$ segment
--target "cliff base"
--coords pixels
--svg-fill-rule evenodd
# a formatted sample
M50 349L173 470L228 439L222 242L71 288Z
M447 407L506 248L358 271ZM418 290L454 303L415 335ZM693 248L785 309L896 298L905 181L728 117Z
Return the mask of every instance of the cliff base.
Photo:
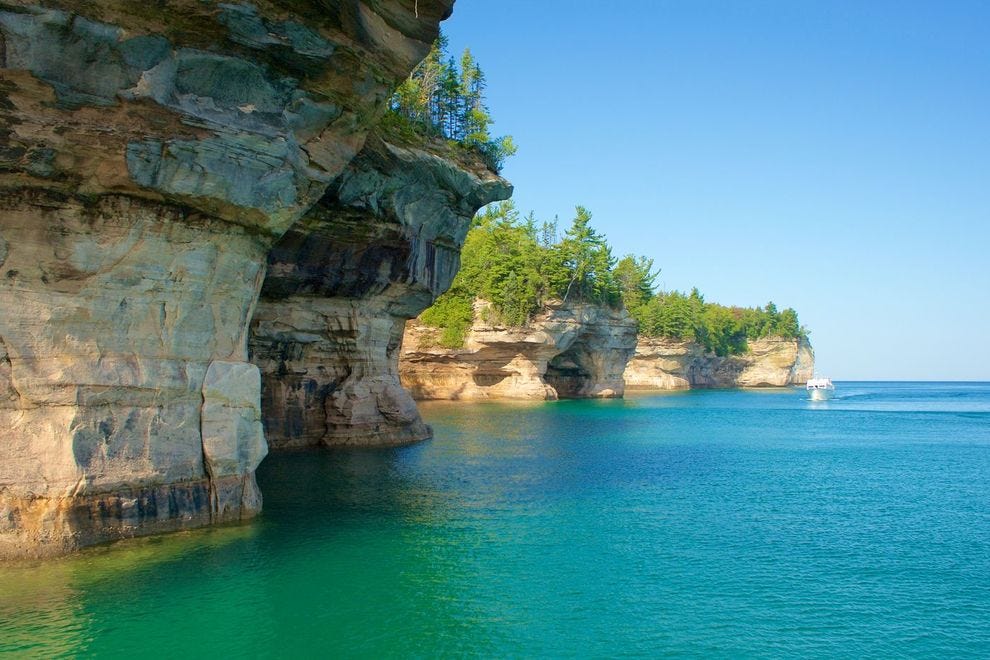
M624 370L625 385L631 389L666 390L700 388L768 387L803 384L812 376L814 369L814 354L808 339L786 339L773 337L749 341L749 352L739 355L722 357L706 352L703 346L694 342L660 338L640 338L636 345L635 353Z
M402 345L399 368L402 382L416 399L446 399L450 400L596 398L622 397L624 391L623 370L635 347L636 325L627 312L587 303L556 303L549 305L523 328L509 328L485 322L487 302L477 301L474 316L475 320L462 348L449 349L438 346L439 330L413 322L407 324Z

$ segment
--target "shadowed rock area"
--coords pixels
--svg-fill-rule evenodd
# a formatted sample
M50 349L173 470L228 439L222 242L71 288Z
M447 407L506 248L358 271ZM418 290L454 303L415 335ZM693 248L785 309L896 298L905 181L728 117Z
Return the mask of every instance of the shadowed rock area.
M252 2L54 0L40 3L7 1L0 11L0 557L54 554L99 541L248 517L261 509L253 472L267 450L261 423L259 370L247 360L248 327L264 277L268 249L318 202L359 152L395 86L427 52L453 0L259 0ZM367 309L369 328L381 320Z
M469 154L444 158L419 148L401 147L373 138L312 211L286 233L270 253L268 273L252 327L251 359L262 371L262 408L267 438L272 447L324 445L396 445L424 439L432 435L398 378L398 350L406 320L419 314L449 287L459 267L460 250L474 214L483 204L508 198L512 188Z
M626 311L588 303L556 303L549 305L522 328L506 328L486 322L485 303L479 300L475 307L474 322L461 349L449 349L438 346L439 330L414 323L408 323L402 347L400 370L402 382L416 399L450 399L454 400L513 399L604 398L621 397L624 390L623 371L636 346L636 324Z

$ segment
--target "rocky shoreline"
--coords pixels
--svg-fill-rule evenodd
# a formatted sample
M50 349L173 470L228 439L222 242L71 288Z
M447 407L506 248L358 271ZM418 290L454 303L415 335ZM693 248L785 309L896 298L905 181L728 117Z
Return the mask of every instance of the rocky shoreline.
M626 386L631 389L669 390L701 388L776 387L805 383L814 373L814 353L808 340L770 337L749 341L747 353L722 357L706 351L703 346L695 342L658 338L640 338L633 355L625 369L624 376Z
M399 366L402 383L416 399L474 400L507 399L553 400L560 398L620 398L624 392L623 370L635 347L636 324L626 311L588 303L553 303L547 306L524 328L510 328L486 322L485 302L479 300L475 306L474 322L462 348L448 349L438 345L439 330L413 322L406 324Z
M513 193L478 153L388 129L380 121L394 89L427 54L454 0L300 1L287 13L278 2L206 3L196 0L153 3L65 0L46 3L12 0L0 12L0 559L55 555L104 541L252 518L263 506L254 471L270 449L311 446L393 446L430 437L413 398L473 399L619 397L627 385L721 383L729 372L741 383L781 380L732 361L699 367L697 356L656 376L637 350L635 323L625 311L581 303L551 304L524 330L477 323L462 350L439 349L434 330L410 322L452 284L469 224L479 208ZM651 348L663 364L680 359Z
M476 159L445 146L405 145L375 131L393 90L428 52L454 0L300 1L288 14L279 2L211 3L190 0L151 4L66 0L44 4L15 0L0 8L0 519L0 558L60 554L91 543L252 517L262 507L253 472L270 447L306 444L395 444L430 434L398 380L394 357L404 320L416 315L450 284L470 218L486 202L508 197L512 189Z
M602 398L621 397L625 389L664 390L699 388L777 387L804 383L813 374L814 354L808 339L764 338L750 341L747 353L723 357L710 353L699 343L671 339L636 337L636 322L624 311L588 303L550 304L523 327L512 328L486 322L485 302L476 302L474 321L461 348L445 348L439 345L440 330L411 320L406 326L399 359L400 380L416 400L555 400L561 398Z

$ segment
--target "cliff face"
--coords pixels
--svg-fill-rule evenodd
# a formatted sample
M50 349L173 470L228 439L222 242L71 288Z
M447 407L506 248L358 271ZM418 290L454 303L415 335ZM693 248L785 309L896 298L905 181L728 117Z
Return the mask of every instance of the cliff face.
M437 345L438 330L411 322L407 324L402 344L399 368L402 382L416 399L452 399L456 400L509 399L608 398L622 396L624 389L622 373L635 348L636 325L627 312L584 303L555 304L549 306L524 328L505 328L485 323L484 302L476 303L474 323L461 349L445 349Z
M250 516L261 507L253 471L268 449L262 434L259 371L247 358L248 327L264 279L268 249L321 199L359 153L391 90L427 52L453 0L256 0L250 4L175 0L165 3L57 0L35 3L14 0L0 7L0 460L0 555L49 554L103 540Z
M634 355L627 365L624 375L626 386L632 389L675 389L779 386L803 383L812 376L814 368L814 353L807 339L766 338L749 342L749 352L741 355L721 357L705 352L703 346L693 342L655 338L641 338L637 343Z
M460 250L475 212L486 203L508 198L512 188L478 162L468 159L457 162L414 148L403 148L373 138L317 205L278 242L269 255L269 266L250 339L251 359L262 371L262 408L267 438L272 447L315 445L390 445L416 441L431 436L409 394L398 382L398 348L406 320L419 314L449 287L459 266Z

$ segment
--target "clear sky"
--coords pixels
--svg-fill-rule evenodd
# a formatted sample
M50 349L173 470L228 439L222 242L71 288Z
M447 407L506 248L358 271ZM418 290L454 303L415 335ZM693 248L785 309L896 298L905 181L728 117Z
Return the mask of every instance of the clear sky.
M794 307L811 333L819 373L838 379L990 379L990 2L767 1L643 0L457 0L453 17L443 24L454 54L470 46L486 74L496 134L512 134L520 150L502 173L514 183L519 209L569 224L575 203L587 206L619 256L630 252L654 257L665 289L699 287L709 301L750 306L773 300L780 307Z

